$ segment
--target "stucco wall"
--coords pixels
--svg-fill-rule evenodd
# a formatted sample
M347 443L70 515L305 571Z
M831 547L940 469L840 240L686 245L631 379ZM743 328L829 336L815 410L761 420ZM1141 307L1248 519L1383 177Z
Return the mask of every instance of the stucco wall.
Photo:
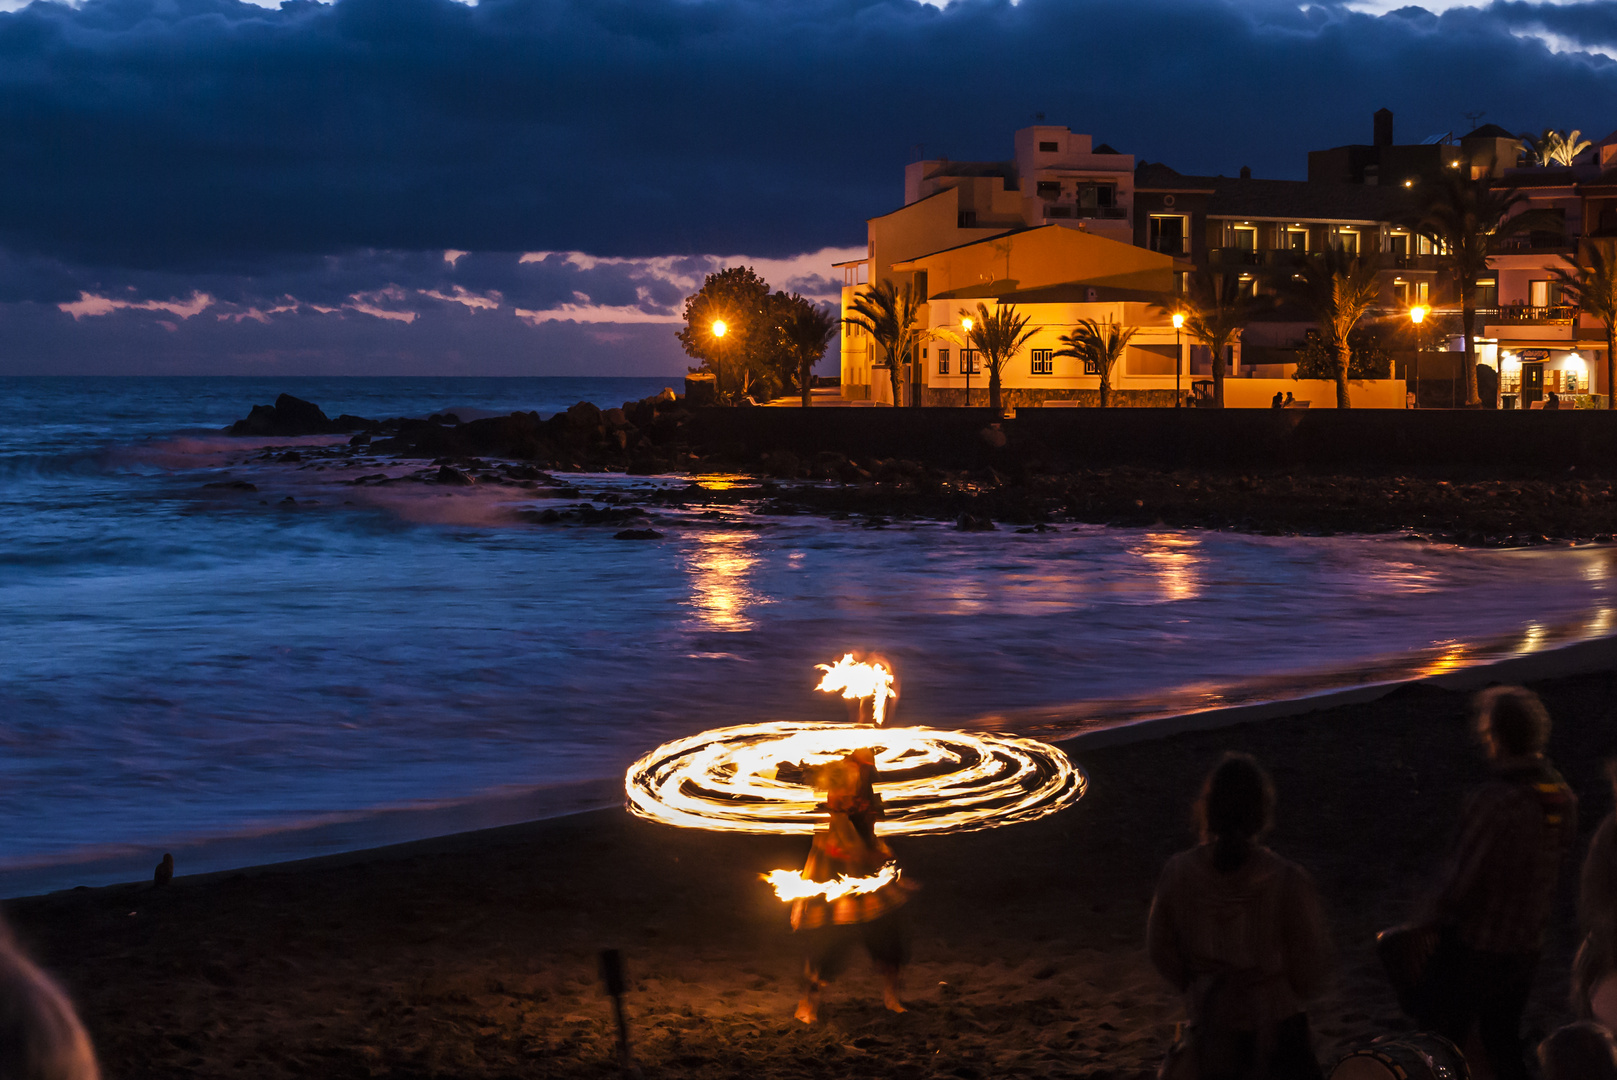
M1297 401L1310 401L1309 409L1336 409L1336 388L1334 382L1325 380L1261 379L1225 379L1224 386L1225 408L1270 408L1275 393L1291 393ZM1349 399L1352 408L1402 409L1406 407L1406 382L1400 379L1358 381L1349 383Z

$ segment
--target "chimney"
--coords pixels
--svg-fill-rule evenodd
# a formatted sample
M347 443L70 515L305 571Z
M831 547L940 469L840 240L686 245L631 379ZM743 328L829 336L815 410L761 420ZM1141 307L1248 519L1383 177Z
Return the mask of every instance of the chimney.
M1240 179L1251 179L1251 170L1249 166L1243 166L1241 168L1239 173Z
M1393 113L1388 109L1382 108L1373 115L1373 145L1377 147L1389 146L1393 145Z

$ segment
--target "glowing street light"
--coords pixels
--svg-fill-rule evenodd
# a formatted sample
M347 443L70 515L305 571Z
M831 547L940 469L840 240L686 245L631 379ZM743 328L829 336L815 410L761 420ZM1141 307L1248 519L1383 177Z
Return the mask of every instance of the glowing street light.
M715 363L715 398L717 399L722 389L722 361L723 341L728 329L727 323L721 319L715 319L711 325L711 332L717 343L718 356Z
M1419 407L1420 376L1419 366L1423 343L1423 323L1430 309L1421 305L1417 305L1410 308L1409 315L1416 330L1417 346L1415 362L1415 381L1416 385L1415 396L1416 407Z
M1181 398L1182 346L1181 333L1185 318L1183 312L1177 311L1171 315L1171 321L1176 333L1176 379L1175 388L1176 392L1175 407L1181 407L1182 403Z

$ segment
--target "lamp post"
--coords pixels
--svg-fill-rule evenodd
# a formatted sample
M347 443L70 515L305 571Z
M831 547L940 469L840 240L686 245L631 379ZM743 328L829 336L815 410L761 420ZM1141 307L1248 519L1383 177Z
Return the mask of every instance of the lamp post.
M1409 315L1416 331L1416 340L1417 346L1415 360L1415 406L1419 408L1420 377L1419 366L1423 343L1423 322L1429 310L1424 306L1416 305L1410 309Z
M961 323L965 337L965 346L962 351L962 364L966 378L966 407L970 408L970 378L972 371L973 361L970 335L974 325L973 319L968 316L962 318Z
M712 322L711 331L716 341L715 378L715 398L719 399L722 389L722 358L724 339L728 329L726 322L720 318Z
M1172 315L1172 323L1176 335L1175 408L1182 407L1181 386L1182 358L1182 344L1181 333L1185 318L1184 313L1175 311Z

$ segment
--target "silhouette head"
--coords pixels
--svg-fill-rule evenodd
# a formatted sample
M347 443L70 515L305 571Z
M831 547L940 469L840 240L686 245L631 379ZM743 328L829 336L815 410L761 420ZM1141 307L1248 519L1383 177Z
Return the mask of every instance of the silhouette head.
M1197 822L1202 841L1214 843L1214 868L1224 872L1234 871L1244 864L1256 840L1272 826L1276 794L1269 776L1252 756L1244 753L1228 752L1207 778L1196 806Z
M1617 1043L1604 1027L1596 1023L1586 1021L1565 1026L1552 1033L1537 1047L1543 1080L1617 1080Z
M1551 726L1549 715L1537 695L1520 686L1500 686L1481 691L1473 700L1474 720L1478 734L1492 758L1531 756L1542 752L1547 744Z

